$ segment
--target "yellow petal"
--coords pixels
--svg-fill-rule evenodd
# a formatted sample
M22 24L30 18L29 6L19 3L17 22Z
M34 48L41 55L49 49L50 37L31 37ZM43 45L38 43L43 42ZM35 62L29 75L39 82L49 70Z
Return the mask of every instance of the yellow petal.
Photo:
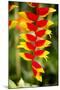
M20 16L21 17L25 19L27 23L32 23L33 21L29 19L28 18L25 12L21 11L23 12L18 12L18 13Z
M43 73L44 73L44 69L42 68L38 68L37 71Z
M36 78L38 81L42 82L42 76L39 75L39 73L37 73Z
M24 29L28 28L27 27L27 24L26 23L22 21L23 22L18 23L20 24L18 25Z
M18 22L15 20L14 19L11 23L11 25L9 27L10 29L15 27L16 26Z
M20 42L20 45L17 46L18 50L20 48L24 48L26 50L30 51L30 50L27 46L25 42Z
M23 12L18 12L19 15L24 18L28 18L27 17L26 13L22 11Z
M47 55L51 52L46 51L41 55L38 57L43 58L47 61L48 56Z
M48 14L47 12L45 15L39 17L45 17L51 13L56 12L56 9L52 8L49 8Z
M44 45L44 47L48 47L51 43L51 41L47 40L46 41Z
M47 29L46 32L47 36L48 35L52 34L52 31Z
M28 26L27 28L27 23L28 21L21 17L16 20L17 21L19 26L20 26L20 29L29 31Z
M56 12L56 9L52 8L49 8L49 13Z
M23 32L21 35L20 33L20 38L23 39L28 42L30 40L27 39L25 34Z
M51 20L48 20L47 27L48 27L54 24Z
M51 43L51 41L47 40L45 40L45 42L42 46L38 47L38 48L42 49L49 46Z

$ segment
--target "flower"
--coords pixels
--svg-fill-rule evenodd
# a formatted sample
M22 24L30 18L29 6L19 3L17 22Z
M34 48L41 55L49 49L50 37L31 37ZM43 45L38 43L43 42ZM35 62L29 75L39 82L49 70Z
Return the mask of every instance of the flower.
M32 68L34 75L37 80L42 82L42 73L44 73L44 70L41 65L36 62L37 61L32 61Z
M32 54L28 53L19 53L19 56L23 58L24 60L28 61L32 61L32 60L34 56Z
M37 8L36 11L39 16L40 14L40 17L45 17L51 13L55 12L57 10L53 8L43 7L39 7L41 8Z
M15 26L17 30L18 30L23 33L19 34L19 38L22 39L24 39L24 41L19 41L19 44L17 45L17 49L21 49L22 48L26 50L26 52L19 52L18 55L24 59L24 60L32 62L32 68L33 74L34 76L37 80L42 82L42 74L45 72L43 66L36 61L38 60L35 60L36 58L37 57L41 59L43 59L43 58L47 61L48 56L50 53L49 51L45 50L46 48L50 46L51 42L52 41L50 41L45 38L48 34L51 38L52 31L51 33L51 30L49 30L49 27L54 24L53 21L45 19L44 18L45 17L50 14L56 11L54 8L48 7L38 7L39 4L37 3L38 4L34 3L28 3L29 6L33 7L36 11L36 13L22 11L17 13L18 17L15 21L14 19L11 23L10 21L10 25L9 23L10 27ZM43 18L43 19L40 18L40 20L37 19L40 17L44 17ZM25 32L26 31L28 32Z

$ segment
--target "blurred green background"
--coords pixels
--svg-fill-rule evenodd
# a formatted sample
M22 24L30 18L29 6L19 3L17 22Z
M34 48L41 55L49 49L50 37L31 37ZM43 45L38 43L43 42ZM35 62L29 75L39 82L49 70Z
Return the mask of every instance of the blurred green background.
M51 15L47 16L46 19L51 19L54 23L54 25L50 27L50 28L52 32L52 34L51 38L47 37L52 43L50 47L48 48L46 48L49 52L50 50L50 54L47 62L44 60L36 60L39 62L43 65L44 65L45 70L45 74L41 75L43 76L43 78L42 82L40 82L35 79L34 80L31 64L31 62L26 62L28 61L22 60L24 59L20 57L19 60L16 61L16 53L15 42L16 44L15 40L15 36L17 32L13 29L11 30L9 30L9 88L17 88L18 84L22 78L22 83L25 84L23 83L27 83L27 87L31 86L32 88L32 85L41 86L53 86L58 85L58 5L56 4L39 4L44 7L44 6L53 7L56 9L56 12ZM24 2L18 2L19 10L20 11L27 11L36 12L33 10L35 9L29 6ZM13 9L10 13L9 11L9 19L13 20L14 18L14 10ZM9 2L9 4L13 4L17 2ZM19 86L19 87L23 87L21 84L21 82ZM23 49L21 49L20 52L25 50Z

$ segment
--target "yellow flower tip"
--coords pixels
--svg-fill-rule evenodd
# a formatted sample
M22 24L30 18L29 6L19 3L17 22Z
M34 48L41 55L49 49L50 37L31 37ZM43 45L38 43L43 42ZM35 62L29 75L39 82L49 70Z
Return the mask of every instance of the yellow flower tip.
M25 42L20 42L20 45L25 45L27 43Z
M46 39L45 46L45 47L49 46L51 43L51 41L47 40Z
M11 25L9 27L10 29L15 27L17 25L17 21L15 20L14 19L11 23Z
M45 56L51 53L49 51L45 51L44 54Z
M52 12L56 12L56 9L52 8L49 8L49 12L51 13Z
M42 58L43 58L47 61L48 56L46 56L50 54L49 53L51 52L45 51L41 57Z
M20 33L20 38L25 40L26 41L30 41L26 38L26 34L22 33L21 35Z
M43 73L45 73L43 68L38 68L37 71Z
M19 14L17 15L19 15L24 18L27 19L28 19L26 13L22 11L17 13Z
M22 21L19 23L20 27L22 27L22 29L26 29L27 27L27 26L26 22Z
M49 35L51 39L52 31L47 29L46 31L46 35Z
M47 29L46 32L47 35L51 35L52 33L52 31Z
M36 76L36 79L41 82L42 82L42 76L39 75L39 72Z
M54 24L51 20L48 20L47 27L48 27Z
M21 11L22 12L17 12L18 16L19 14L21 18L23 18L26 23L32 23L33 21L28 18L25 12Z
M26 17L26 13L22 11L20 12L18 12L16 13L23 17Z
M17 48L15 49L19 49L20 47L20 45L19 45L15 47Z
M26 46L26 42L20 42L20 46L19 44L17 48L24 48L26 50L30 51L30 49Z

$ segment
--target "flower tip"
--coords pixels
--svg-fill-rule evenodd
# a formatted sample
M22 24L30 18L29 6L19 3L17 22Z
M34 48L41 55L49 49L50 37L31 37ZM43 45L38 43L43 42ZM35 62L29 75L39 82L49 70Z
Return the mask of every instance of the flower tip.
M48 27L54 24L51 20L48 20L48 24L47 25Z
M51 53L49 51L45 51L46 56L47 55Z
M46 46L50 45L52 42L48 40L46 40Z
M51 33L52 35L52 31L47 29L46 32L46 34L50 35Z
M38 68L37 71L42 73L46 73L45 72L43 68Z
M24 16L26 15L25 12L21 11L22 12L17 12L17 14L19 14L21 16L25 15Z
M37 75L36 78L38 81L42 82L42 76Z
M49 8L49 12L56 12L56 9L52 8Z

